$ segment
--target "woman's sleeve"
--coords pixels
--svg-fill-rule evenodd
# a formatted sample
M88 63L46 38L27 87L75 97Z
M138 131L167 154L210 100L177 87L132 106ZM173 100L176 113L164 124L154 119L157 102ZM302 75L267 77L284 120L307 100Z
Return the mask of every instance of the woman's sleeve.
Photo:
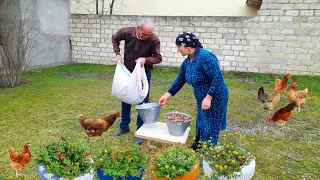
M181 89L186 82L185 76L186 68L186 61L185 59L181 66L179 73L176 79L172 84L168 91L169 93L173 96Z
M212 81L209 89L207 93L208 94L211 96L215 96L214 95L217 90L217 87L222 83L224 83L224 81L222 73L220 69L217 57L213 54L209 53L211 54L206 54L201 61L202 64L201 65L204 72Z

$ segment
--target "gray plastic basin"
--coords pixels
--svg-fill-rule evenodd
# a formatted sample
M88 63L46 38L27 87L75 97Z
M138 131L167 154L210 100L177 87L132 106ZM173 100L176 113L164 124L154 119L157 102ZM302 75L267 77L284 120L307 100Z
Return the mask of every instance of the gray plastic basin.
M158 120L161 107L162 106L158 103L146 103L139 105L135 108L137 111L142 120L145 124L149 124L156 123Z
M183 136L185 131L186 131L187 128L190 124L193 119L192 116L189 115L184 113L176 112L167 112L169 113L165 113L164 115L165 121L166 119L166 124L168 128L170 134L174 136ZM167 114L168 115L173 113L175 114L179 113L177 114L182 114L191 118L191 121L187 122L174 122L166 118Z

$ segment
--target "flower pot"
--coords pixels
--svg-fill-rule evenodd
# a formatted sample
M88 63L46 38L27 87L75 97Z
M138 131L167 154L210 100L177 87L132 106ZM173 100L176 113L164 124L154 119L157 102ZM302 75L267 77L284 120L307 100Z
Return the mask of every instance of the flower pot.
M59 177L54 174L48 173L48 172L45 166L40 163L39 165L38 163L38 175L40 179L41 180L52 180L50 179L59 180L65 180L65 178ZM90 172L90 173L83 174L79 177L73 179L75 180L92 180L94 176L94 172L93 169Z
M249 180L253 177L255 169L255 160L253 159L248 165L244 166L241 170L241 172L237 172L233 173L233 177L231 178L229 178L225 176L221 176L220 175L219 180ZM214 171L209 165L207 161L203 160L203 169L205 174L209 177L210 177L210 172Z
M170 134L174 136L183 136L185 131L190 124L192 120L192 117L189 115L184 113L176 112L167 112L169 113L165 113L164 118L165 116L166 124ZM186 117L190 119L190 121L186 122L182 122L176 121L178 122L172 121L167 117L173 114L178 114L182 116Z
M200 166L201 165L197 164L193 166L193 171L192 171L188 173L183 176L179 176L174 179L175 180L196 180L197 177L199 173ZM151 176L153 180L170 180L170 178L161 177L157 177L154 173L151 172Z
M97 169L97 174L99 179L102 180L114 180L112 176L104 175L104 171L99 169L98 171ZM134 177L136 176L127 175L125 178L124 176L125 180L141 180L143 175L143 170L141 170L141 173L139 177ZM122 180L123 178L124 177L119 177L115 180Z

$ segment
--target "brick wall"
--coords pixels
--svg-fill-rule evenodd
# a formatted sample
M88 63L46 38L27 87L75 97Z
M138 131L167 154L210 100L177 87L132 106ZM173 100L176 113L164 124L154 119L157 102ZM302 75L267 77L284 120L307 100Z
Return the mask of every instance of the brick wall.
M161 43L161 52L163 56L163 62L158 66L170 66L179 67L183 59L176 49L174 44L176 36L182 31L190 31L195 33L199 37L205 48L209 49L217 55L219 59L221 68L225 71L260 72L263 73L281 73L290 72L293 74L305 74L320 75L320 4L319 0L264 0L259 12L259 16L255 17L149 17L155 22L155 33L159 36ZM111 35L121 28L127 26L135 26L139 17L135 16L111 16L85 15L71 15L70 22L70 35L72 43L72 54L73 62L82 63L114 64L115 55L112 50Z

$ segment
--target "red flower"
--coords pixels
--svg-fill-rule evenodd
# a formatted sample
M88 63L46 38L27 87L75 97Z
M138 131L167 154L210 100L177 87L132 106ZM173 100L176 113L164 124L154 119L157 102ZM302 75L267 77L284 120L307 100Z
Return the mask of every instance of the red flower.
M139 151L141 151L142 150L139 146Z
M103 169L101 166L99 170L102 171Z
M56 147L56 151L60 150L58 149L60 148Z
M87 157L89 156L89 153L84 153L84 156Z
M61 158L61 161L64 162L64 158Z
M61 158L63 154L62 153L61 151L58 155L59 158Z
M70 166L66 166L67 169L70 169Z

